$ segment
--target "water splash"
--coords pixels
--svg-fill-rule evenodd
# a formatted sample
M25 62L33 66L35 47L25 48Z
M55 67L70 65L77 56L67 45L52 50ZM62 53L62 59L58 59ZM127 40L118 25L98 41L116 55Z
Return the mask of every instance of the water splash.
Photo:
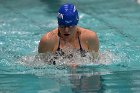
M36 55L30 56L26 56L21 58L18 62L23 65L34 67L41 67L45 66L44 67L48 65L53 65L53 62L55 62L56 66L60 66L64 65L64 66L68 65L67 66L72 64L83 65L101 65L99 64L109 65L113 63L121 60L121 58L117 55L114 54L109 51L106 51L99 53L99 55L97 59L94 59L93 56L94 53L92 52L88 52L86 53L86 57L81 57L80 52L80 51L75 50L77 49L64 48L63 52L66 54L62 55L59 55L55 56L57 55L50 53L41 53Z
M66 54L62 55L57 55L50 53L40 53L40 54L24 56L19 59L16 61L16 65L19 66L19 65L25 67L26 67L26 69L18 70L20 74L21 73L26 73L24 74L30 73L34 74L38 76L42 76L47 75L47 76L52 75L56 76L60 75L61 76L66 75L70 75L69 70L72 69L73 69L73 64L75 65L76 63L76 70L82 72L80 73L91 74L95 74L96 72L105 73L111 71L117 71L121 69L125 69L127 68L127 64L125 63L124 65L124 62L128 62L129 59L128 59L126 54L121 52L122 53L115 53L111 51L107 50L106 50L99 52L99 56L95 60L93 57L94 52L88 52L86 53L86 57L81 57L80 51L70 48L73 47L68 45L68 47L64 47L63 52ZM55 62L55 65L52 63ZM16 68L19 69L20 69L20 67ZM73 56L70 56L71 55Z

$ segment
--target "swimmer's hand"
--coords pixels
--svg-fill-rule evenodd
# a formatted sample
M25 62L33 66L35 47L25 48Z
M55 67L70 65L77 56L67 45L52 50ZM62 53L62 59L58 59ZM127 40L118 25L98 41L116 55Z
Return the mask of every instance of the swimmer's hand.
M75 69L76 68L78 67L78 64L70 64L70 67Z
M68 64L66 65L73 69L76 69L78 66L78 64L74 63L70 63L72 64Z

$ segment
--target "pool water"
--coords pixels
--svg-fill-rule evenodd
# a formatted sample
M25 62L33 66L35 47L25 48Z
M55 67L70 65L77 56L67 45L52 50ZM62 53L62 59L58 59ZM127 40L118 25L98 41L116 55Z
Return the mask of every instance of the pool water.
M0 3L0 93L59 93L139 93L140 89L140 37L140 25L140 11L140 7L139 0L87 0L89 1L81 0L11 0L1 0ZM49 65L42 63L38 61L34 61L36 55L38 55L37 50L39 41L43 34L57 27L57 22L56 18L58 7L65 2L73 3L78 7L80 17L79 26L92 30L96 32L99 38L100 44L100 56L99 63L92 64L82 65L76 68L64 67L60 65L56 66ZM83 64L83 62L80 63Z

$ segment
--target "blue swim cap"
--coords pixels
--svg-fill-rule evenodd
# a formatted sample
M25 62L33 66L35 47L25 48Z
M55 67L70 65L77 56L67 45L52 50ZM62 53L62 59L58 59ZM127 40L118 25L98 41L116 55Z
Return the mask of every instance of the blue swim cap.
M74 26L78 24L79 19L78 12L76 8L73 4L65 4L61 6L58 12L58 16L57 17L58 21L58 25L72 26Z

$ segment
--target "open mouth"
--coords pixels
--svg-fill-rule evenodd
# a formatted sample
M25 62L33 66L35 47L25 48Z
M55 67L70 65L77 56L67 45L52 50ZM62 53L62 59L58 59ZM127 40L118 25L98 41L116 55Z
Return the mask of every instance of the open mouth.
M69 36L71 34L64 34L65 36Z

